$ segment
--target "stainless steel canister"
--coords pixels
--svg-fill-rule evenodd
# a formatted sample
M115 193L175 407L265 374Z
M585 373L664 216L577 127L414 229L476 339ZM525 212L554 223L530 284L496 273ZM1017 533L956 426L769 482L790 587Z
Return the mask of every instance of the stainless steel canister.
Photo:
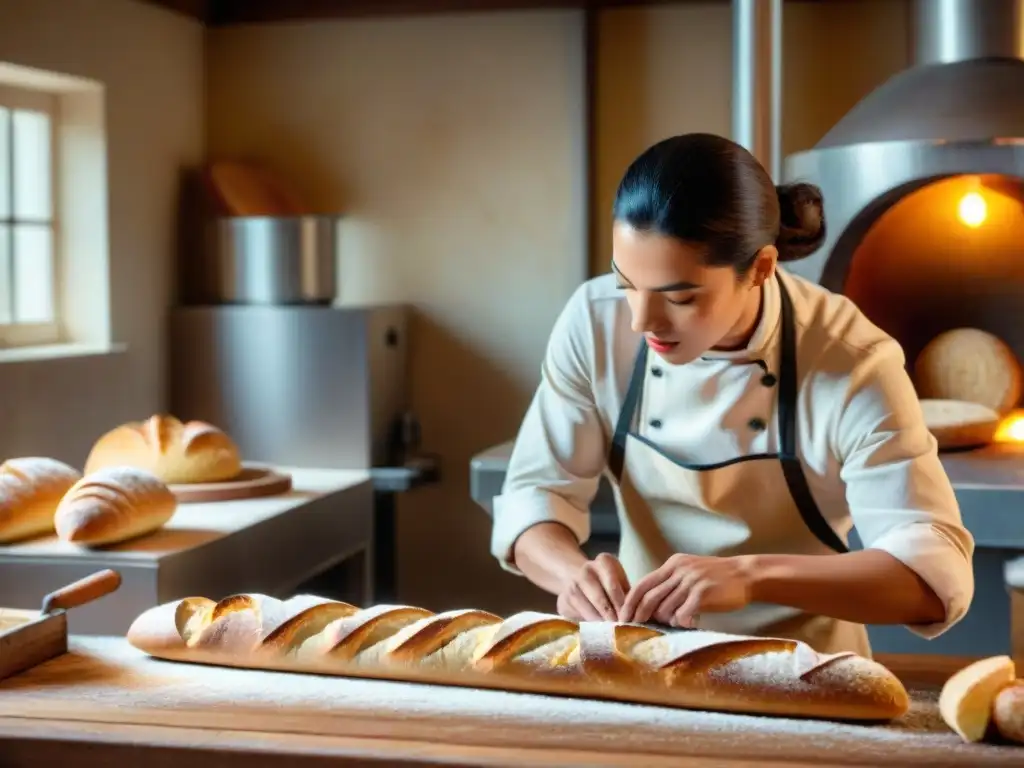
M310 216L293 217L231 217L217 219L213 224L212 254L214 263L210 274L214 282L211 299L219 303L240 304L331 304L337 295L336 258L338 218L331 216Z

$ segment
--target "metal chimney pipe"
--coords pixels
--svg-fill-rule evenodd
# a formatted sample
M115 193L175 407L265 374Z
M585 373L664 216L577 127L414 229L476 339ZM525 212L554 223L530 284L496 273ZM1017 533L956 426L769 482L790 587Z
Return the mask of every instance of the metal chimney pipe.
M912 9L912 26L914 61L917 65L948 63L991 57L1024 58L1024 0L915 0Z
M782 44L782 0L733 0L733 55L732 128L733 140L745 147L760 161L776 181L780 181L782 154L781 119Z

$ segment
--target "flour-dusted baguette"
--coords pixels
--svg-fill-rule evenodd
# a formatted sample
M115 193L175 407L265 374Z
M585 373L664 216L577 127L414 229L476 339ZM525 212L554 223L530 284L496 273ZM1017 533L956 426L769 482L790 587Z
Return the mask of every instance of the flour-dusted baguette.
M81 472L55 459L40 457L11 458L0 465L0 544L54 532L54 515L60 501L65 494L81 477Z
M85 473L89 474L105 467L128 466L146 470L168 485L181 484L210 483L229 480L240 474L242 467L238 448L231 438L218 428L204 422L195 421L183 422L173 416L155 415L145 421L125 424L103 435L94 445L86 462Z
M282 601L256 594L231 596L220 601L193 597L155 607L136 618L126 637L139 650L159 658L198 663L459 685L622 700L698 709L840 719L885 720L901 716L909 707L908 693L898 679L880 664L852 654L820 655L804 644L784 639L746 637L702 631L663 632L639 625L607 622L576 622L552 615L524 611L506 619L480 610L457 610L436 614L417 607L384 605L361 609L348 604L305 595Z
M65 541L88 547L96 547L120 542L152 532L168 522L176 510L177 500L165 484L147 471L131 467L109 467L86 475L67 492L57 509L54 522L58 537Z

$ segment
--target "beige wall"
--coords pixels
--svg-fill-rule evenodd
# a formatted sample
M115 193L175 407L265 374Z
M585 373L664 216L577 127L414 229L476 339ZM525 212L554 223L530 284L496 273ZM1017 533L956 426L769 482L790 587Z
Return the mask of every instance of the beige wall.
M582 27L580 13L567 11L326 22L213 30L208 37L208 144L212 156L257 156L296 181L317 209L345 212L340 279L341 302L398 301L413 304L412 405L422 421L424 446L443 455L444 484L417 492L400 500L400 599L438 609L452 605L511 605L526 585L510 576L501 576L489 554L489 520L469 499L469 459L476 451L512 436L535 381L547 334L560 308L585 274L583 195Z
M112 326L114 339L127 344L127 351L116 355L0 364L0 457L41 453L80 464L100 431L161 408L164 401L164 316L169 301L179 168L199 162L203 154L203 31L199 24L162 9L129 0L10 0L0 3L0 60L98 80L106 85Z

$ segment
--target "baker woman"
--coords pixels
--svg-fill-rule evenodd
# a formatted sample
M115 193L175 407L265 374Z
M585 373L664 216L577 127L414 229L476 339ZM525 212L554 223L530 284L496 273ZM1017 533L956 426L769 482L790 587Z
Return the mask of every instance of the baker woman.
M822 652L850 651L871 656L865 624L902 624L924 638L934 638L964 617L973 596L973 540L962 524L959 509L908 375L902 349L847 299L779 269L776 263L806 256L822 244L825 228L820 192L806 183L776 188L763 167L741 146L716 135L692 134L666 139L647 150L628 168L615 196L611 273L588 281L575 292L554 325L541 371L541 380L516 441L504 487L494 504L493 555L507 568L557 596L557 610L571 619L649 622L803 640ZM589 506L605 473L613 480L621 530L619 554L588 559L580 547L589 537ZM846 537L855 525L865 549L849 552Z

